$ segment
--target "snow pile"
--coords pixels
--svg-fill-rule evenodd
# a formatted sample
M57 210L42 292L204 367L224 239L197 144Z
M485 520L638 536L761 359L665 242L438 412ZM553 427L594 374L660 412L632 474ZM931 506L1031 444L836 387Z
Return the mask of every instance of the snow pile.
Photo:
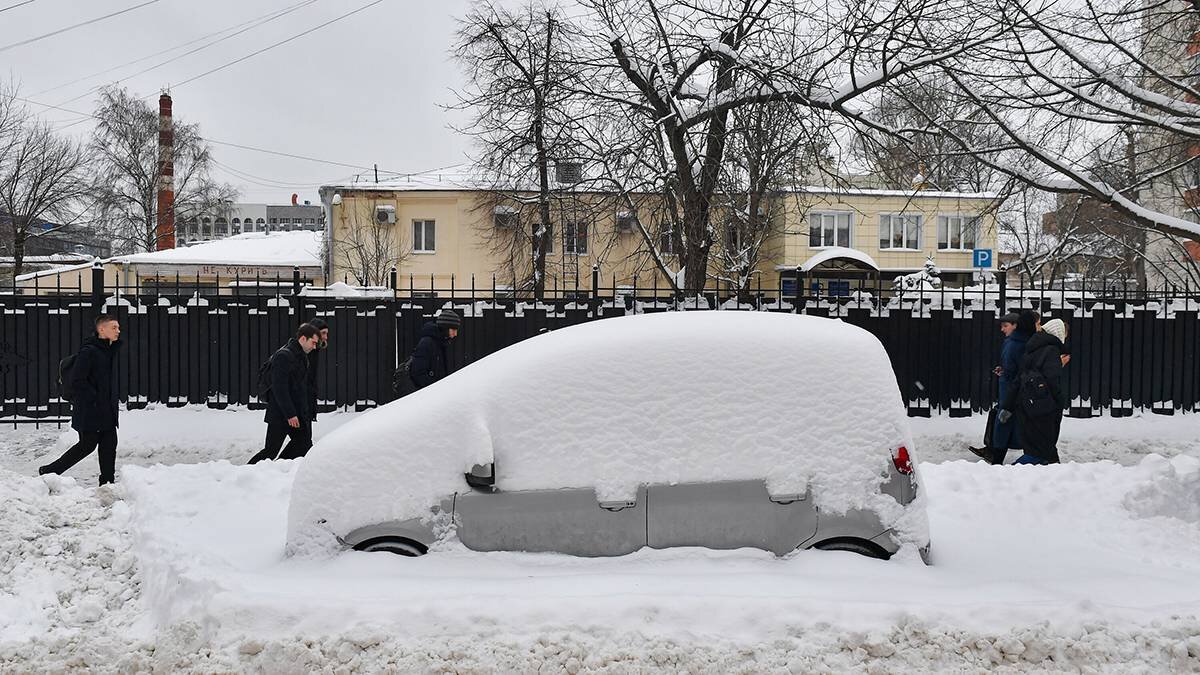
M294 545L372 524L424 516L445 497L465 488L462 474L474 464L495 461L501 490L594 487L599 501L633 499L639 484L765 479L771 494L812 492L816 505L833 513L861 507L879 512L885 527L903 527L902 540L924 543L923 516L900 523L904 508L878 491L895 448L913 446L905 411L887 355L872 334L840 321L795 315L714 311L636 315L579 325L532 338L491 355L422 391L367 413L318 442L296 475L288 539ZM587 372L587 386L580 386L578 372Z
M0 642L53 636L65 625L79 626L99 622L135 595L128 583L136 573L127 530L129 511L124 502L108 500L111 509L98 508L96 491L79 487L72 478L52 477L46 479L18 477L4 471L5 507L3 525L5 546L0 551L0 637ZM88 531L88 536L80 537L81 531Z
M1183 455L1177 456L1169 460L1159 455L1151 455L1143 459L1141 466L1155 473L1152 479L1134 490L1125 498L1124 504L1133 513L1141 517L1170 517L1193 523L1200 524L1200 458Z

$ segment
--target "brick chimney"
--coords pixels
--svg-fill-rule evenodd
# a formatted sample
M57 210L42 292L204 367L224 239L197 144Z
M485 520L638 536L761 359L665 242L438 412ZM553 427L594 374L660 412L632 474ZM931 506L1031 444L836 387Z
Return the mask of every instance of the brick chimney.
M172 100L169 94L164 92L159 98L159 134L156 237L156 250L175 249L174 187L173 178L173 145Z

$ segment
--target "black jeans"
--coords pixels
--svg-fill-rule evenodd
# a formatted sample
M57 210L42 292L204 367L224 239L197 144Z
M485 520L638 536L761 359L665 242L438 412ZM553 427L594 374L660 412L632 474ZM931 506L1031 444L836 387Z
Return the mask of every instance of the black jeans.
M301 420L299 428L294 428L286 423L268 423L265 448L250 459L249 463L253 464L266 459L292 459L305 456L312 445L312 431L311 422L307 420ZM286 446L280 451L285 439L289 440Z
M100 472L99 485L109 484L115 482L115 452L118 440L116 428L108 430L96 432L79 432L79 441L66 451L63 455L53 462L41 468L40 473L62 474L79 462L98 448L98 457Z

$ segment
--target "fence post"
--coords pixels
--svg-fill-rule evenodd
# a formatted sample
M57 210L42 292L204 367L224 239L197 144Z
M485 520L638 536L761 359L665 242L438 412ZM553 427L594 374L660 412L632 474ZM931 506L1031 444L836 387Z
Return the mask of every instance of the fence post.
M292 304L294 311L295 321L298 322L303 318L303 311L302 300L300 295L301 291L301 283L300 270L298 266L294 266L292 277Z
M599 318L599 309L600 305L599 290L599 268L598 263L594 263L592 267L591 294L591 313L593 318Z
M92 304L94 313L98 315L102 313L105 302L104 271L100 263L98 262L92 266Z
M1007 299L1007 270L1001 270L998 272L999 280L999 315L1002 316L1007 313L1006 307Z
M398 287L398 273L397 268L393 266L391 269L389 277L390 287L394 294Z

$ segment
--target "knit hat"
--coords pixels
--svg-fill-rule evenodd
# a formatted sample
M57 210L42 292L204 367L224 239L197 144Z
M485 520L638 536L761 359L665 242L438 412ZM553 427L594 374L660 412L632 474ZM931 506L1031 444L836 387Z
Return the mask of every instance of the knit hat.
M1053 319L1041 325L1042 326L1042 330L1047 333L1056 337L1061 341L1065 343L1067 332L1066 324L1061 319Z
M459 328L461 325L461 318L453 309L443 309L438 314L435 320L437 326L447 328Z
M1010 312L1000 317L999 322L1002 323L1008 323L1017 326L1020 316L1016 312Z

